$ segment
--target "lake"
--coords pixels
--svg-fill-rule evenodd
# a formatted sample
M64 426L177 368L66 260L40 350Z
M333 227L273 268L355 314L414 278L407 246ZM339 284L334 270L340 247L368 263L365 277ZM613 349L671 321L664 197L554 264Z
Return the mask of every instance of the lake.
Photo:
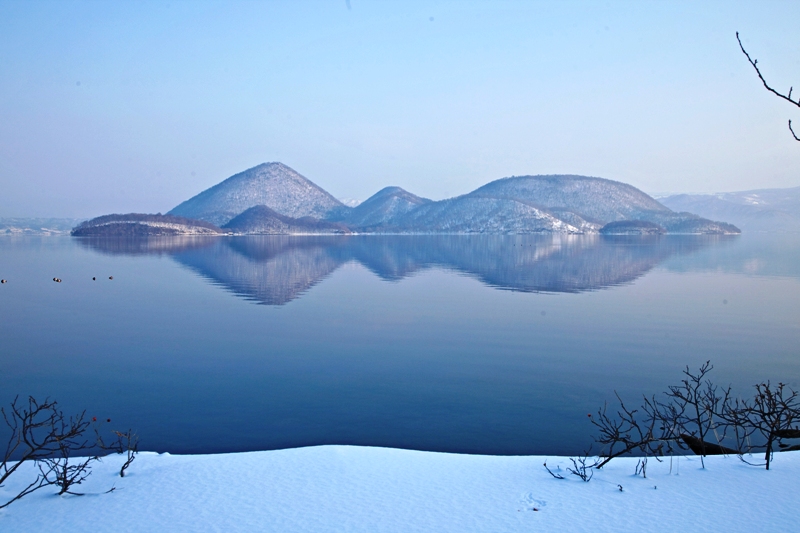
M626 399L657 393L680 380L682 368L712 360L714 381L749 395L752 384L768 379L800 386L800 234L748 234L731 237L691 236L617 237L587 236L387 236L158 238L126 240L49 237L0 237L0 295L0 403L7 406L16 394L56 398L66 411L112 419L112 426L137 431L142 449L178 453L204 453L272 449L321 444L352 444L480 454L575 454L589 446L593 432L587 418L617 391Z

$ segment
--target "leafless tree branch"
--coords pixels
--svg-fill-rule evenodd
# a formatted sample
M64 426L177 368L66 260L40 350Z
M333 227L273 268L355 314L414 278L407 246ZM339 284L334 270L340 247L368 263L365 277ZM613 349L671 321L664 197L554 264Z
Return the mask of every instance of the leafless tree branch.
M97 455L75 459L75 455L86 455L97 448L107 449L99 438L97 443L87 438L86 432L90 425L84 412L68 418L59 408L57 402L47 399L41 402L30 396L25 403L16 397L8 408L0 408L2 419L8 429L8 439L0 459L0 488L14 474L20 471L26 463L33 463L33 479L23 488L12 494L7 501L0 501L0 509L41 488L52 485L59 487L59 494L82 495L72 489L84 481L91 473L91 464L98 459ZM127 451L128 457L121 470L121 476L133 460L138 449L138 437L130 431L126 433L117 432L119 454Z
M759 60L752 58L745 49L742 43L738 32L736 32L736 37L741 50L749 62L753 67L766 89L782 99L789 102L795 106L800 107L800 97L796 100L791 99L792 95L793 87L790 87L788 94L783 94L770 86L765 79L757 65ZM800 139L793 129L791 119L788 123L789 130L796 141L800 141Z

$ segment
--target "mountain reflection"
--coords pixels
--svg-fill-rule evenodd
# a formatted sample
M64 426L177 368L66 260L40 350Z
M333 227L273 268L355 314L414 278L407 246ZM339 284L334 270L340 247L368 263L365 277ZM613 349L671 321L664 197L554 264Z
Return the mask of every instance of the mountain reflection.
M324 236L184 237L125 239L88 239L80 241L86 246L103 253L133 255L152 254L167 254L186 267L239 296L261 304L282 305L298 297L347 262L356 261L384 280L400 280L418 271L430 268L444 268L467 274L490 286L501 289L528 292L584 292L630 283L668 258L689 253L723 240L719 237L679 236L626 237L590 236L438 236Z

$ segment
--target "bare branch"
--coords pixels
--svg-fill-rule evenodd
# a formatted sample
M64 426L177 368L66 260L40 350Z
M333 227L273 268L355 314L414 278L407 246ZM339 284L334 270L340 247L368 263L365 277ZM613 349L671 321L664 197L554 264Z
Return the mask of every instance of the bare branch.
M568 472L579 477L583 482L588 482L592 479L594 471L593 469L598 467L599 461L595 460L587 465L589 457L588 452L577 458L569 458L573 465L573 468L567 468Z
M119 454L126 453L126 458L120 470L120 477L124 477L126 471L135 459L138 452L139 436L130 429L126 432L112 430L111 433L116 437L115 440L107 444L104 439L100 430L102 423L99 424L95 423L94 430L98 447L104 450L112 451Z
M767 90L798 107L800 107L800 99L797 101L791 99L791 87L788 95L785 95L772 88L766 81L757 65L757 60L752 59L743 46L738 31L736 35L740 48L748 60L755 70L759 78Z
M85 457L76 461L70 457L85 454L97 445L86 438L86 431L91 424L86 420L85 412L67 418L55 402L49 399L39 402L31 396L22 403L17 396L8 409L0 408L2 419L9 431L9 437L3 453L0 457L0 487L27 463L34 463L34 478L24 487L6 501L0 503L0 509L37 490L53 484L60 488L59 494L79 494L70 489L85 480L90 475L90 465L97 457ZM127 437L128 460L122 470L130 465L137 448L137 438L130 432L118 435Z
M757 65L758 61L752 58L745 49L742 43L738 32L736 32L736 37L741 50L746 57L748 61L753 67L762 83L766 89L782 99L789 102L795 106L800 107L800 98L797 100L792 100L791 96L792 94L792 88L790 87L789 93L785 95L772 88L766 81ZM791 120L789 120L789 128L795 140L800 141L800 139L794 131L791 124Z
M792 121L790 120L789 119L788 124L790 131L795 139L795 140L800 141L800 137L796 134L792 127Z
M555 473L547 466L546 461L543 465L550 475L557 479L561 479L562 480L566 478L560 474Z

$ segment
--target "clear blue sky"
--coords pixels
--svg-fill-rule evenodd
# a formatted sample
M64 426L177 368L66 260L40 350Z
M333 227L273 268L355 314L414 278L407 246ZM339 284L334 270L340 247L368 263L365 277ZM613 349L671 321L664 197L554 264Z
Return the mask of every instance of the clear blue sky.
M0 2L0 216L92 216L113 212L165 212L183 200L237 172L266 161L283 161L336 196L365 199L385 185L396 185L436 200L465 193L493 179L520 174L575 173L626 181L648 192L736 190L800 185L800 144L789 137L786 120L800 121L799 111L764 91L739 49L734 36L737 29L768 77L779 89L800 84L800 2L435 2L346 0L285 2Z

